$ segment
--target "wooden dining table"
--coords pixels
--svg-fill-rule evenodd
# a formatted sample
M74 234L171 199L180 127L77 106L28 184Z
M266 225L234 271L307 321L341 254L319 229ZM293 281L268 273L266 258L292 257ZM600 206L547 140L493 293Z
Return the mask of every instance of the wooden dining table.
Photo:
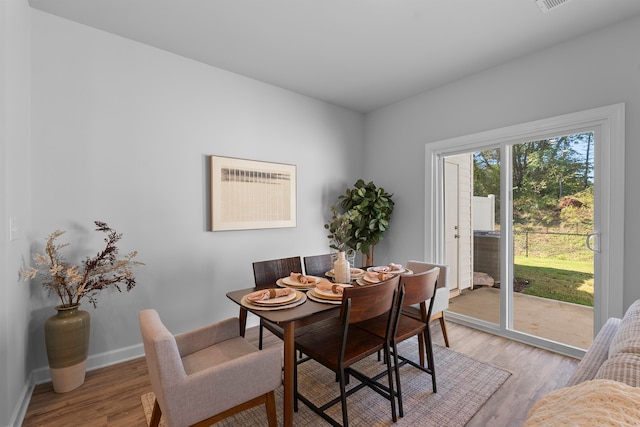
M320 303L307 298L303 304L294 307L278 310L269 311L253 309L241 304L242 297L256 290L256 288L248 288L229 292L226 296L240 306L240 334L244 336L248 311L259 317L282 327L284 332L284 379L283 390L284 394L283 405L283 426L288 427L293 426L294 403L294 369L296 361L295 352L295 329L305 326L339 315L340 305Z

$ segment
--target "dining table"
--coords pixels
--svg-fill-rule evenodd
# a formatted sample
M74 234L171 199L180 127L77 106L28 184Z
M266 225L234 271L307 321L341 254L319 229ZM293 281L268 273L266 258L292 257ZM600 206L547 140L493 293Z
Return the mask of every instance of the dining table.
M305 296L305 301L301 304L276 310L266 310L262 307L258 307L252 304L247 304L242 298L255 291L264 289L264 287L251 287L228 292L227 297L240 306L239 320L240 334L245 335L247 317L249 312L267 321L280 326L283 330L284 355L283 366L284 373L283 390L283 426L288 427L293 426L294 401L294 370L296 361L295 342L296 329L316 323L329 318L338 316L342 305L324 303ZM371 284L355 278L351 283L355 286ZM403 268L402 270L392 274L412 273L411 271ZM364 269L355 269L360 271L364 276ZM327 272L327 276L331 276L331 272Z
M339 315L340 305L329 304L317 302L307 298L303 304L280 310L265 310L255 309L241 303L245 295L254 292L257 288L253 287L229 292L226 296L240 306L240 334L244 337L248 312L249 312L263 319L278 325L284 330L284 347L283 416L283 426L288 427L293 426L294 401L294 369L296 361L295 350L295 329L305 326Z

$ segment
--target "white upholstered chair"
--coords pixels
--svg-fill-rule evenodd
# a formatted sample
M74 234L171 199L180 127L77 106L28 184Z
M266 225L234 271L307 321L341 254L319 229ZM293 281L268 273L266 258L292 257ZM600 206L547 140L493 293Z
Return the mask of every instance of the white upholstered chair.
M208 426L236 413L265 403L269 426L277 426L274 390L281 384L281 348L273 347L260 351L239 335L239 322L237 318L232 318L189 332L174 336L162 323L157 312L151 309L140 311L139 319L151 385L156 397L150 426L157 426L162 415L167 427L198 426Z
M449 285L447 282L448 266L412 260L407 262L406 267L416 273L420 273L431 270L435 267L439 267L440 271L438 279L438 283L433 306L431 320L439 319L445 344L448 348L450 346L448 336L444 312L449 307ZM407 314L414 314L419 317L419 312L412 313L414 307L409 307L404 310L409 312Z

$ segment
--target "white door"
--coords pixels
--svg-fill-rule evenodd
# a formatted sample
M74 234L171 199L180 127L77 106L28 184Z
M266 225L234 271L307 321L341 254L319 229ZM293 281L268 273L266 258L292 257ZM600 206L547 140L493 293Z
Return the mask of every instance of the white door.
M455 296L459 291L458 279L460 252L459 213L459 165L445 159L445 240L445 262L449 267L449 273L448 280L450 284L450 290L451 296Z

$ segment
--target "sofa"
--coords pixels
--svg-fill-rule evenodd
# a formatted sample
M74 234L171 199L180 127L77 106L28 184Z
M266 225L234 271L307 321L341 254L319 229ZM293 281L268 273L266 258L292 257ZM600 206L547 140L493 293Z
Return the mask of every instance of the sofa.
M570 425L575 426L640 426L640 299L629 307L623 318L609 318L597 335L565 387L553 391L542 397L530 410L524 426L529 427Z

